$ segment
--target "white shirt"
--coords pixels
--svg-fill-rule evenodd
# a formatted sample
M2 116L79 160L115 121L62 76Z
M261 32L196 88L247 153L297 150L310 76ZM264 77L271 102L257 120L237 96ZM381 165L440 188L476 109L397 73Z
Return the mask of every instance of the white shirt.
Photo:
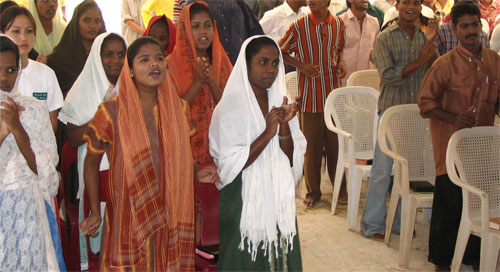
M138 38L143 36L143 34L137 32L130 27L125 23L128 20L132 20L141 27L145 28L143 21L141 12L141 8L148 0L123 0L121 8L122 24L121 22L122 30L122 34L128 44L130 44Z
M375 39L379 32L379 23L377 18L366 13L362 27L362 32L357 19L352 12L350 8L346 12L339 16L345 23L345 44L343 52L343 56L346 63L346 75L342 80L342 86L346 86L347 80L352 73L356 71L370 69L370 63L369 58L373 47Z
M302 17L310 12L308 7L301 7L297 13L295 13L285 0L285 2L282 5L278 6L273 9L266 12L260 21L260 23L265 34L270 36L278 43L285 34L286 32L295 21L301 17Z
M50 112L58 109L63 106L63 96L54 71L46 65L36 61L29 59L27 67L22 69L19 80L19 85L18 90L21 95L33 97L44 102Z
M490 43L492 51L493 50L500 54L500 24L496 26L495 27L492 33Z
M390 0L375 0L373 3L374 6L380 8L384 13L392 7L395 5L393 4L392 4Z

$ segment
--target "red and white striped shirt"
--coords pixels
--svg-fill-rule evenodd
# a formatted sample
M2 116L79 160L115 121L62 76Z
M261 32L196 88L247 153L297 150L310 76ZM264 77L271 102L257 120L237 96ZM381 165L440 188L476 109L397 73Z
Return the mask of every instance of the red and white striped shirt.
M289 54L294 53L298 60L304 63L317 65L320 70L320 76L315 78L309 77L298 69L299 87L299 92L302 97L302 111L315 113L319 112L323 112L323 107L329 93L334 89L340 86L340 80L338 77L337 65L340 54L344 47L345 34L344 29L344 22L339 18L330 13L325 21L320 20L312 13L300 18L292 24L280 42L281 51Z

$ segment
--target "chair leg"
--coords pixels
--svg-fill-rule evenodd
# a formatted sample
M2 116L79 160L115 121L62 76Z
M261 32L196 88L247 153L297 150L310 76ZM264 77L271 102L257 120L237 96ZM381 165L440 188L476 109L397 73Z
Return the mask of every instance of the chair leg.
M454 255L452 261L451 271L459 271L462 261L462 260L471 231L471 224L472 223L468 222L461 221L460 226L458 232L457 239L455 247Z
M396 188L395 190L394 186L391 195L388 213L387 212L386 225L385 237L384 242L388 245L389 245L395 218L400 198L399 191L395 192Z
M352 231L356 230L359 205L361 187L362 179L362 172L357 169L352 169L353 173L352 178L349 182L348 201L348 229Z
M480 267L480 271L495 271L497 264L499 253L500 245L500 241L494 239L489 232L481 237L481 244Z
M344 165L343 167L344 161L337 163L337 167L335 176L335 180L333 185L334 189L332 196L331 210L331 214L335 214L339 194L341 186L342 179L344 172Z
M399 263L401 267L409 267L411 252L413 233L415 222L417 207L417 200L410 197L409 199L405 199L402 203L401 216L401 231L400 235L399 256Z

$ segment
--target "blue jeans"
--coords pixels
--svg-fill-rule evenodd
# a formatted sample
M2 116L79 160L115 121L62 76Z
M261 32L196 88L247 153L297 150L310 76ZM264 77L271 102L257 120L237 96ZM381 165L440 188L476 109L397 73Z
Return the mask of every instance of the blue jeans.
M386 197L389 191L392 188L391 175L393 164L393 160L379 149L378 140L377 140L374 152L373 166L372 165L365 205L361 222L361 232L363 236L367 237L377 233L385 233L386 225ZM400 234L400 214L401 202L399 202L395 220L394 219L393 232ZM380 110L379 115L381 117L384 111Z

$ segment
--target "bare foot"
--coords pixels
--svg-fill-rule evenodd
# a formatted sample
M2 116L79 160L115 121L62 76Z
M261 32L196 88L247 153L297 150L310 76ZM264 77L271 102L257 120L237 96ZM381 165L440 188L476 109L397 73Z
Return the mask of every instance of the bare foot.
M316 201L312 198L306 198L303 202L303 204L307 207L311 208L314 207L314 206L317 201Z

